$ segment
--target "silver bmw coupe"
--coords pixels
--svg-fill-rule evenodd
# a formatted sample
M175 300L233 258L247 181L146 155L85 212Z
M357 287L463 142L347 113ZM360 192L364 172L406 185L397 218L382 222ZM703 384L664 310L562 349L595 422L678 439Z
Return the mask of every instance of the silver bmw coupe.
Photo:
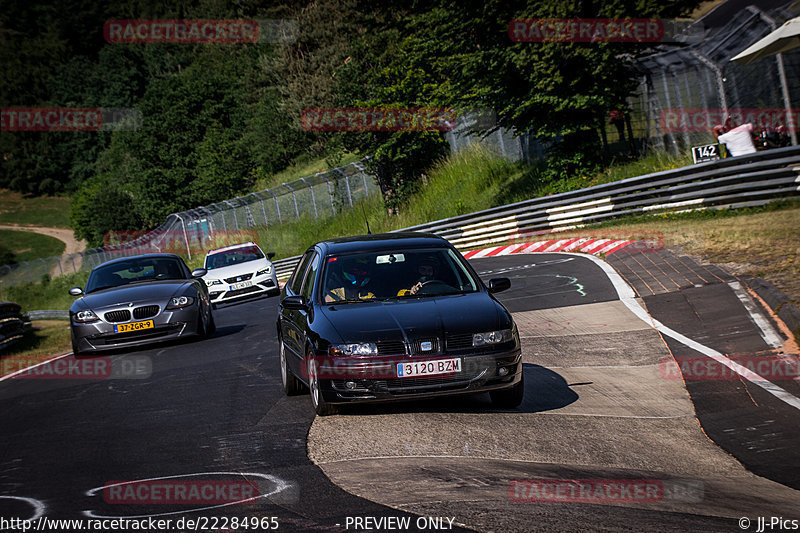
M207 273L205 269L190 270L178 255L160 253L115 259L95 267L90 274L85 289L74 287L68 293L77 297L69 309L73 354L78 354L123 347L139 345L193 335L208 336L214 332L215 324L206 283L200 278Z

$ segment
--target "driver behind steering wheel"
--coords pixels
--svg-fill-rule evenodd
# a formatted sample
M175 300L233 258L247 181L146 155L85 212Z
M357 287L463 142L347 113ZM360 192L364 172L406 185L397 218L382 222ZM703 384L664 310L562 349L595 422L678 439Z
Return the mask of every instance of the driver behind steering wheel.
M439 260L434 256L426 256L417 264L417 271L419 278L417 282L409 289L402 289L398 292L398 296L402 296L410 294L416 294L426 282L435 280L439 270Z

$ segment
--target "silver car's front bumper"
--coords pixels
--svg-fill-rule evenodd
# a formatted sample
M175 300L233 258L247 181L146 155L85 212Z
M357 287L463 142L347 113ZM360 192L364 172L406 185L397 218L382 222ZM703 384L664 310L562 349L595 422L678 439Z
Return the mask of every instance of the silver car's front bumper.
M199 307L196 303L186 308L174 310L166 310L147 320L153 320L154 324L153 328L123 333L115 333L114 324L101 319L94 322L82 324L72 321L71 326L72 336L76 349L81 352L88 352L134 346L138 346L198 334L200 320L199 315Z

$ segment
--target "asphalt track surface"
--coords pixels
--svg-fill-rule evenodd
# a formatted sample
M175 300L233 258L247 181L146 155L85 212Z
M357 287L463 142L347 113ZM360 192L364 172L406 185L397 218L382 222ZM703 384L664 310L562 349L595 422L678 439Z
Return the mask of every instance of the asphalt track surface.
M665 375L665 359L689 351L632 315L620 302L616 290L599 266L585 258L563 254L533 254L473 260L482 277L511 276L513 288L498 296L515 316L523 337L526 396L518 410L493 410L486 395L346 409L341 416L314 419L308 395L288 398L281 392L275 331L277 298L261 299L221 308L215 314L219 331L209 340L169 344L113 354L112 359L145 358L153 371L137 379L66 380L13 379L0 382L0 517L30 518L38 512L50 518L123 517L276 517L280 531L359 531L438 530L521 531L741 531L738 518L748 516L754 532L758 516L800 519L796 452L798 412L762 390L741 381L688 381ZM656 318L718 351L764 354L767 348L754 325L721 280L644 296L640 301ZM114 482L171 478L182 480L246 480L258 487L259 499L210 509L207 504L108 503L99 488ZM571 503L514 500L508 486L515 481L536 479L607 480L654 480L674 489L656 501ZM375 527L379 517L410 518L410 528ZM441 518L430 527L417 527L418 516ZM797 396L796 381L780 385Z

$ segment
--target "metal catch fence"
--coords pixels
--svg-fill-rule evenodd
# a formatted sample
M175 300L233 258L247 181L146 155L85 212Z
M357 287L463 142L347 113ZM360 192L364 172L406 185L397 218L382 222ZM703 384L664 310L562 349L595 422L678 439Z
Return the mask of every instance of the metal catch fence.
M96 266L114 258L153 252L167 252L184 253L191 257L214 247L217 236L309 217L316 219L333 215L350 208L359 200L381 192L373 175L367 168L369 157L356 162L243 196L169 215L163 224L151 231L112 232L108 235L104 246L79 253L40 259L11 265L0 266L0 284L11 285L39 281L45 276L55 277L60 275L90 270Z

